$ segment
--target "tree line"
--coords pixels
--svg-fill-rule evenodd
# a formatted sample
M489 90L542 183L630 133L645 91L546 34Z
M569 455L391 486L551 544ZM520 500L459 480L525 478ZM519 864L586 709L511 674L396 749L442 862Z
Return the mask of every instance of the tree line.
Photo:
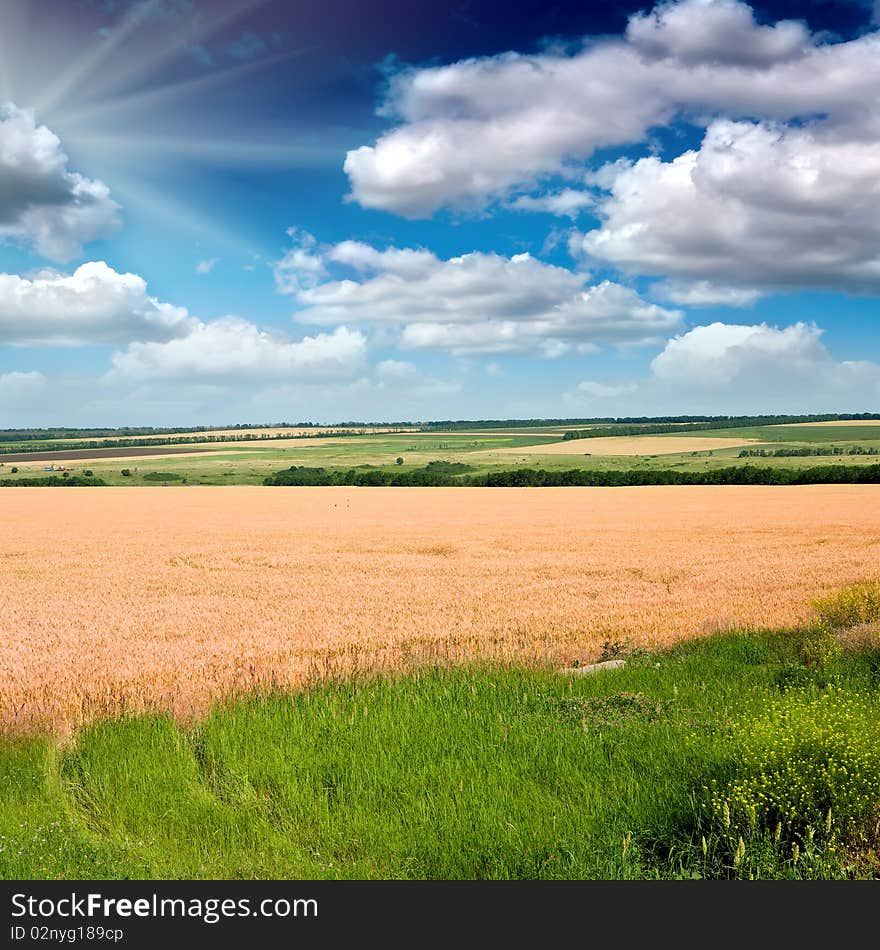
M780 425L797 425L811 422L850 421L855 422L880 418L880 414L863 413L858 415L763 416L718 417L675 417L654 420L654 424L619 424L582 430L565 431L563 440L585 439L618 436L631 436L676 433L688 434L698 431ZM620 420L630 423L634 420ZM690 422L686 426L681 424L686 422Z
M619 470L595 471L580 469L553 471L526 468L496 472L460 475L429 467L402 472L386 470L332 469L293 466L264 479L263 485L279 486L474 487L616 487L662 485L792 485L834 483L880 484L880 464L853 466L818 466L796 469L743 465L702 471L658 470Z
M602 425L614 426L615 430L624 425L639 425L638 433L646 434L645 426L653 424L688 424L688 431L703 423L712 423L705 428L730 428L752 426L799 424L812 422L880 420L880 413L857 413L796 414L732 415L678 415L610 417L484 420L449 420L426 423L412 423L421 426L422 431L453 431L457 429L473 429L511 427ZM664 431L679 431L676 425L673 429ZM617 434L629 434L618 431Z
M801 457L824 456L873 456L880 455L880 449L874 447L852 446L843 447L839 446L816 446L812 447L765 449L746 449L739 451L738 458L757 457L761 458L770 457Z

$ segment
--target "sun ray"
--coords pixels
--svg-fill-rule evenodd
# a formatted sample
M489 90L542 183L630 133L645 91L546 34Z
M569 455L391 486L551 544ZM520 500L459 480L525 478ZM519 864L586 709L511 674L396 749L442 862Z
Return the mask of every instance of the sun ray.
M157 158L166 157L173 160L184 159L200 162L206 161L221 164L273 167L317 167L342 160L347 145L308 144L294 141L284 142L250 139L242 141L233 141L219 138L213 139L202 137L129 135L115 132L103 133L97 131L80 133L70 137L77 149L105 153L118 150L134 153L125 157L125 165L130 168L141 160L155 167ZM143 158L149 152L149 158Z
M162 0L144 0L146 1L129 9L118 26L108 31L103 41L91 48L56 79L40 96L32 105L38 114L46 115L61 107L78 89L82 81L101 66L150 15Z
M263 247L256 247L231 230L216 217L208 217L193 206L177 200L171 201L162 190L149 184L141 178L121 176L114 180L114 193L123 205L123 214L128 209L136 208L139 218L150 218L164 222L178 232L188 233L200 239L210 241L211 245L252 260L255 255L265 255L271 250Z
M143 11L137 18L126 25L124 35L110 46L101 46L107 52L89 57L77 71L76 81L66 83L66 96L54 98L50 104L51 109L69 105L75 96L79 105L84 101L97 102L107 99L114 99L124 90L131 90L138 81L150 76L160 76L169 59L186 55L187 50L205 42L220 31L269 1L267 0L233 0L232 6L219 11L216 2L205 17L197 10L193 18L185 27L164 30L160 35L145 32L151 10L159 0L147 0L137 9ZM126 48L125 57L115 62L107 59L137 27L142 27L139 44Z
M224 10L219 9L220 5L217 0L213 0L208 18L200 20L195 27L192 39L197 39L203 43L245 16L267 4L271 0L231 0L230 6ZM182 48L179 42L172 41L163 43L159 49L141 50L139 57L128 57L125 67L125 81L130 85L136 80L148 74L157 74L170 58L180 53ZM115 84L107 76L102 86L100 79L94 87L99 91Z
M130 117L138 110L147 111L178 101L181 97L196 94L239 78L250 73L259 71L303 54L305 49L297 49L215 71L211 73L169 83L159 87L107 100L77 110L65 111L64 121L66 128L74 128L80 125L89 124L100 118L106 118L121 111Z
M33 3L22 0L0 0L0 94L22 107L34 109L38 119L58 135L74 169L106 183L126 214L139 221L158 221L160 229L183 233L228 254L252 259L255 254L271 255L276 249L258 246L262 241L232 226L221 208L203 202L199 188L171 190L168 186L178 172L196 182L203 166L283 168L314 167L340 161L346 143L296 141L302 132L294 126L276 130L254 116L238 118L233 137L222 123L229 116L209 108L213 91L301 55L308 49L278 50L249 61L229 64L228 43L236 36L237 22L269 0L212 0L181 7L171 20L162 0L140 0L111 20L88 17L74 21L78 30L50 31L39 29ZM216 63L198 68L184 57L162 69L192 43L208 43ZM57 65L52 71L40 67L50 61ZM110 28L95 32L102 21Z
M19 91L14 84L18 71L18 56L22 51L15 43L16 39L29 34L29 21L32 10L26 3L6 0L2 15L2 28L0 28L0 102L14 102Z

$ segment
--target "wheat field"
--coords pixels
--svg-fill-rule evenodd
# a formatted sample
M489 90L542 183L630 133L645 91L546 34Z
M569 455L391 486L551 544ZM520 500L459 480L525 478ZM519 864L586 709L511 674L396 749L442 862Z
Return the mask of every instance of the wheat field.
M576 439L530 446L485 450L485 454L550 455L641 456L659 454L676 454L737 448L755 443L759 440L738 438L665 435L661 436L623 436Z
M479 658L562 664L595 658L606 639L652 646L739 625L780 626L805 617L813 597L880 572L880 487L843 485L795 487L674 487L533 489L185 488L8 489L0 495L0 698L4 731L52 728L61 733L87 720L128 710L160 708L186 719L218 696L254 687L298 684L315 677Z

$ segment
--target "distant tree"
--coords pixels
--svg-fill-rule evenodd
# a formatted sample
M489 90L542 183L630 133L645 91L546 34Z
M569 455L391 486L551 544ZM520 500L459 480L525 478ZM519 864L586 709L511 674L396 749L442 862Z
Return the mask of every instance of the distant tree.
M13 474L18 473L19 470L18 467L14 466L11 469L11 473Z
M404 461L403 457L397 457L396 460L396 464L399 465L403 465Z
M125 477L130 477L132 474L131 469L126 468L121 470L121 475Z
M83 472L84 477L92 477L94 473L93 472L92 470L88 469Z

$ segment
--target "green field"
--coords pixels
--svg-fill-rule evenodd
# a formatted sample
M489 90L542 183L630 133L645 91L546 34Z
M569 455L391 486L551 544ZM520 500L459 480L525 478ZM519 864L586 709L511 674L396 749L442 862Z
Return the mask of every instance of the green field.
M172 476L168 483L195 485L261 484L266 477L293 465L345 469L369 466L395 471L418 469L435 460L460 461L471 466L474 474L526 467L557 471L575 468L600 471L640 469L676 469L692 471L746 464L799 468L814 465L845 465L876 464L878 456L861 455L740 459L739 448L638 456L589 455L591 439L577 440L572 455L494 454L498 449L525 448L558 441L565 427L524 427L517 429L508 426L498 430L373 434L340 438L316 438L194 445L186 447L187 454L177 456L112 459L90 457L87 450L75 453L90 460L65 463L73 476L89 470L110 485L163 485L162 472ZM753 448L782 449L837 446L846 449L856 446L880 451L880 426L854 423L834 426L750 426L699 431L699 437L757 439ZM0 479L44 476L43 461L24 460L0 465ZM681 431L651 437L660 440L681 438ZM14 444L3 444L3 452L12 452ZM45 450L53 449L53 443L46 441Z
M880 644L875 638L842 646L827 630L721 634L654 654L628 652L622 644L608 644L608 653L628 658L626 667L583 677L552 670L484 667L421 670L401 677L331 682L300 693L241 697L218 706L207 719L185 729L161 715L94 724L66 744L37 738L0 742L0 878L419 878L797 878L868 878L880 875L876 831L880 808Z

